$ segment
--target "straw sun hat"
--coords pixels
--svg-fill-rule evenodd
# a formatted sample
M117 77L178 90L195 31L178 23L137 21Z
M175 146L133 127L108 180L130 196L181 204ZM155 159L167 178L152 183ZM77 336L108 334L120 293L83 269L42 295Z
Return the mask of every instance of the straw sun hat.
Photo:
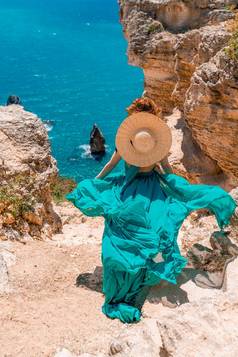
M116 136L116 147L121 157L129 164L139 167L146 167L162 160L168 153L172 144L172 135L170 129L166 123L155 115L143 112L136 113L129 116L123 121L118 129Z

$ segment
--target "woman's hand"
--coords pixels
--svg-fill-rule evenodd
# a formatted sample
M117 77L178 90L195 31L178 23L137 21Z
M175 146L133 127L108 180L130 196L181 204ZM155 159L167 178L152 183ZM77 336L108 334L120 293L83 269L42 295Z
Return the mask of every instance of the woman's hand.
M106 164L102 170L100 172L95 178L98 179L104 178L107 174L111 172L113 168L117 165L121 158L121 157L117 151L114 151L114 152L111 158Z
M157 170L160 174L167 173L173 173L173 170L170 164L169 165L168 156L165 157L165 158L156 164L156 172Z
M168 156L167 156L162 160L161 160L159 164L160 164L165 174L166 173L173 173L173 170L170 164L169 165Z

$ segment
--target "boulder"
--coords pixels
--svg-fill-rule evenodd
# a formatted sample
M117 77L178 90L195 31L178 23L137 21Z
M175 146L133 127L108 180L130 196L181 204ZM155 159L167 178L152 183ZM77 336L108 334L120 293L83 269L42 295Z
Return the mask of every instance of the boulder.
M105 153L105 139L102 132L101 131L95 123L90 133L90 150L92 155L95 156L103 156Z
M21 103L20 97L19 97L15 95L10 95L7 100L7 106L10 105L14 104L18 105L22 104Z
M36 239L50 238L52 234L60 231L62 226L60 218L54 211L52 204L51 185L58 173L55 159L52 157L47 132L41 120L35 115L24 110L20 105L13 105L4 107L0 107L0 176L1 183L0 192L0 236L5 239L38 238Z
M0 255L0 294L1 294L5 293L9 291L9 283L8 272L7 265L1 253Z

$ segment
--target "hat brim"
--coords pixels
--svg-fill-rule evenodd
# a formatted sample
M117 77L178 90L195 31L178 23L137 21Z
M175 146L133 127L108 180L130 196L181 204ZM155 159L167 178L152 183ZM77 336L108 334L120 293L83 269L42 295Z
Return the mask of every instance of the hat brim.
M170 129L164 121L158 117L152 114L141 112L139 113L133 114L126 118L122 123L118 129L116 136L116 146L118 151L120 155L128 164L140 167L144 167L152 165L157 162L161 161L168 153L171 147L172 143L172 134ZM135 149L131 142L136 134L137 133L143 130L148 130L155 140L155 145L152 150L146 153L141 153Z

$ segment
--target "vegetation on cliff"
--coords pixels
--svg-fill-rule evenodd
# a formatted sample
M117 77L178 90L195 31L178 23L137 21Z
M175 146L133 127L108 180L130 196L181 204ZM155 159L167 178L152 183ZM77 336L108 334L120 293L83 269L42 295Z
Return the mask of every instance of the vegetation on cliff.
M14 177L8 179L7 184L1 186L0 191L0 212L3 217L3 223L10 220L14 221L18 219L23 216L26 212L30 211L34 205L35 201L33 196L29 193L31 192L29 186L34 185L34 182L27 177L19 174ZM25 187L24 192L22 192L21 187Z
M55 203L59 203L65 201L65 195L76 187L77 184L73 179L62 176L57 176L53 182L52 181L51 188L52 196Z
M234 60L238 60L238 13L237 13L234 20L232 22L231 26L232 36L228 44L228 46L225 50L227 55L232 59Z

